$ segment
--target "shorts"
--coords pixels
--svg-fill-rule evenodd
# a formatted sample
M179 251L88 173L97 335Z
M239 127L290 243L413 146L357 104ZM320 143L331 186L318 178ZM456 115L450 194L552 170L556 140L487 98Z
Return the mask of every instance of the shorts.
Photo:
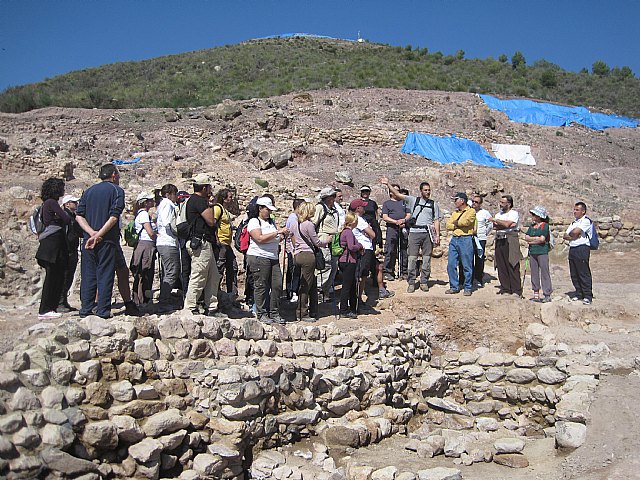
M376 267L378 263L373 250L366 249L359 258L357 263L356 272L356 277L360 278L364 278L368 277L372 269Z
M116 245L116 251L115 270L118 270L124 268L128 268L121 245L118 242Z

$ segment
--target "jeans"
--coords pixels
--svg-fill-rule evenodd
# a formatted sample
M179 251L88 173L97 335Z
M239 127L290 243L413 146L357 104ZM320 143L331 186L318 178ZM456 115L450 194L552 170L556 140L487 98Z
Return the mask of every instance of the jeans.
M571 279L577 295L580 298L593 300L592 285L592 276L589 265L590 255L590 250L588 245L583 245L576 247L570 247L568 257Z
M402 230L398 226L388 225L386 232L386 237L384 249L384 273L387 274L394 275L396 263L398 259L399 267L399 277L405 275L406 275L408 262L407 251L407 245L408 239L403 235Z
M116 245L107 241L99 243L92 250L86 250L83 245L81 252L81 286L80 291L81 303L80 316L84 316L91 315L94 308L96 308L96 314L107 319L111 314L111 304L116 264ZM96 290L98 295L97 309L96 306Z
M164 273L160 287L159 302L159 306L169 306L171 303L171 291L180 277L181 270L180 257L180 252L178 247L159 245L156 247L162 263Z
M271 318L275 318L279 317L280 298L282 291L282 274L278 259L271 259L250 255L246 255L247 265L253 281L254 297L257 313L259 319L267 317ZM270 297L268 306L266 299Z
M458 274L458 265L461 261L464 273L464 291L472 291L473 255L474 257L473 238L471 235L465 235L463 236L453 236L450 241L449 248L447 268L449 279L450 288L453 290L460 290L460 280Z
M295 255L294 259L295 263L300 269L301 275L299 291L299 295L297 312L300 318L307 316L315 317L318 313L318 292L316 287L315 266L315 256L313 252L301 251Z
M417 273L417 261L420 250L422 251L422 268L420 278L420 284L427 284L431 271L431 255L433 247L428 231L426 230L423 232L410 232L408 239L408 276L407 280L410 285L415 284Z

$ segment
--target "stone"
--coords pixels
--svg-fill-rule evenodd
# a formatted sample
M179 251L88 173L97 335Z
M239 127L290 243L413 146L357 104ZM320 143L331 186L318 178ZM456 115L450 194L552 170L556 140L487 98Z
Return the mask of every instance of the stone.
M50 448L46 448L41 453L41 457L46 466L53 471L75 477L90 473L96 473L99 471L97 465L90 461L75 457L61 450Z
M462 480L462 474L460 470L451 468L439 467L430 469L420 470L416 472L419 480Z
M135 419L133 417L125 415L113 415L111 420L116 429L119 439L131 444L136 443L143 439L145 435Z
M10 410L20 410L24 411L33 410L41 407L40 402L35 394L30 390L24 387L19 387L13 395L13 396L9 403Z
M518 454L498 454L493 456L493 462L498 464L512 468L525 468L529 466L528 459L524 455Z
M70 387L65 390L64 395L68 405L73 406L80 405L85 397L85 391L81 388L74 387Z
M109 385L101 382L94 382L87 385L86 390L86 401L90 404L106 408L110 405L112 398L109 392Z
M157 326L161 339L175 338L177 339L186 338L187 334L183 326L182 322L180 318L170 316L158 322Z
M264 335L264 329L262 323L256 319L248 318L243 321L242 326L243 338L247 340L259 340L263 339Z
M155 400L159 398L159 395L156 389L151 385L146 384L137 385L133 386L135 394L134 398L137 398L143 400Z
M76 365L77 372L88 382L95 382L98 380L101 370L101 366L99 360L87 360Z
M159 358L158 351L154 339L150 337L145 337L134 341L134 352L139 355L141 359L146 360L155 360Z
M428 405L436 409L448 412L454 413L471 417L472 415L470 411L466 408L458 403L452 400L443 398L432 397L426 399Z
M66 347L70 360L76 362L85 361L90 359L91 355L90 343L86 340L79 340L79 341L69 344Z
M371 480L395 480L398 472L398 468L394 466L389 466L384 468L376 470L371 474Z
M498 454L521 453L525 446L525 443L523 439L515 437L509 437L505 438L500 438L494 442L494 448Z
M487 432L494 431L498 430L500 426L498 421L494 418L484 417L479 417L475 419L478 430Z
M574 449L583 445L586 440L586 431L587 429L585 425L581 423L562 421L555 422L556 433L555 438L557 448L570 449Z
M182 416L179 410L175 409L169 409L169 410L155 414L148 418L143 426L143 430L147 436L155 437L187 428L190 424L188 418Z
M75 440L76 436L72 429L65 425L60 425L46 424L40 431L41 440L43 445L48 446L46 445L56 448L65 448L71 445Z
M187 430L179 430L179 431L166 435L156 438L162 445L164 451L173 451L181 445L187 434Z
M193 469L199 474L205 476L213 476L224 468L227 463L222 457L206 453L196 455L193 461Z
M329 402L327 406L327 409L337 416L344 416L347 412L360 410L361 407L358 398L352 395L346 398L340 400Z
M315 410L293 410L277 415L275 418L277 423L288 425L311 425L316 423L320 418L321 411Z
M463 365L458 368L459 374L461 378L469 379L473 378L477 378L481 376L485 373L484 368L478 365Z
M539 369L537 373L537 377L540 382L545 384L554 385L559 384L565 381L567 377L567 375L557 369L552 367L547 366Z
M9 390L19 384L21 383L17 374L13 372L0 372L0 389L5 390Z
M505 377L505 369L501 367L489 367L485 372L485 377L488 381L493 383L498 381Z
M25 427L17 431L12 437L12 443L17 446L22 447L29 449L33 449L35 447L40 444L41 440L40 436L36 428L30 427Z
M257 346L264 356L272 357L277 354L277 348L276 343L272 340L258 340L256 343Z
M353 181L351 172L347 171L338 171L336 172L335 173L335 178L337 182L344 184L351 184Z
M44 420L48 423L60 425L67 423L68 419L65 413L60 410L56 409L43 409L42 413Z
M34 387L44 387L49 385L49 379L47 374L41 369L35 368L37 369L27 369L22 371L19 375L21 379L23 384L30 385Z
M163 445L159 440L151 438L146 438L139 442L130 446L128 450L129 454L139 463L144 463L156 461L160 460L160 454L162 451Z
M350 447L357 448L361 445L360 440L360 436L357 430L339 425L334 426L330 426L322 432L324 442L329 448L337 446Z
M450 457L458 457L467 451L467 438L463 435L453 435L445 437L444 452L445 456Z
M513 383L522 384L526 384L531 382L536 379L536 374L531 370L523 368L513 368L507 372L506 376L506 380Z
M424 397L436 397L442 395L447 389L449 384L447 376L439 369L429 368L420 377L420 389Z
M67 360L60 360L53 363L50 370L52 379L57 383L61 385L68 385L73 377L75 371L75 367L71 361Z
M118 435L115 425L110 421L104 420L102 421L92 422L85 425L81 438L82 442L92 447L104 449L114 449L118 444Z
M293 350L296 357L304 356L321 357L326 357L327 355L323 344L319 343L304 341L294 341L292 347L293 345Z
M256 416L260 413L260 409L259 405L253 405L249 404L241 407L236 408L229 405L224 405L220 411L223 416L228 419L235 420L246 420L252 418Z
M555 341L555 337L547 326L537 323L530 323L525 332L525 347L528 349L540 349L546 345Z
M94 315L91 315L79 321L79 323L92 335L98 337L110 336L116 333L116 329L109 321Z
M215 342L215 346L216 350L220 356L235 356L239 353L237 353L236 343L230 339L226 338L222 338Z
M111 383L109 387L109 391L114 400L124 402L132 401L135 397L135 391L132 384L127 380L121 380L123 381Z
M0 432L4 433L4 434L16 432L18 430L24 425L24 420L22 414L19 412L12 413L0 416Z

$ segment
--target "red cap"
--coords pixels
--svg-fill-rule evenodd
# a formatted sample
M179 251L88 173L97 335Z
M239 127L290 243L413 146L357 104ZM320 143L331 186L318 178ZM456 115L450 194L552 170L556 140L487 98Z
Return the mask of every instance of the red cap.
M366 207L368 204L368 202L360 198L358 199L354 199L350 204L349 209L353 211L354 211L359 207Z

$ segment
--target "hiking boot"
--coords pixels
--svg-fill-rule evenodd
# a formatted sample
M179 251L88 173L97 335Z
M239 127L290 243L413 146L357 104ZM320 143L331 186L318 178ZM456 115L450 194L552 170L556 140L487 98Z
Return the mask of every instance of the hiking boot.
M266 324L266 325L270 325L274 323L273 319L272 319L266 315L264 315L259 318L259 320L260 322Z
M394 296L396 294L392 291L390 291L385 288L384 289L380 289L379 294L379 299L384 299L389 298Z
M387 281L393 281L395 280L395 276L392 274L385 273L384 276L384 280Z
M415 292L415 284L409 284L407 288L407 293L411 293Z
M341 313L340 312L340 317L343 318L351 319L355 319L357 318L357 314L351 311L347 311L349 312Z
M422 284L420 284L420 290L424 292L428 292L429 291L429 287L428 284L424 283Z
M458 289L457 289L450 288L445 291L445 294L457 294L461 291Z
M141 312L137 305L132 301L127 301L129 302L125 302L125 314L129 316L141 316Z
M275 314L270 317L273 323L277 323L278 324L283 325L287 322L278 314Z
M539 301L542 303L548 303L552 301L550 296L545 296Z
M465 290L463 294L465 296L470 296L472 295L472 291L470 290Z
M317 319L318 318L307 315L300 317L300 321L304 322L313 323L317 321Z

